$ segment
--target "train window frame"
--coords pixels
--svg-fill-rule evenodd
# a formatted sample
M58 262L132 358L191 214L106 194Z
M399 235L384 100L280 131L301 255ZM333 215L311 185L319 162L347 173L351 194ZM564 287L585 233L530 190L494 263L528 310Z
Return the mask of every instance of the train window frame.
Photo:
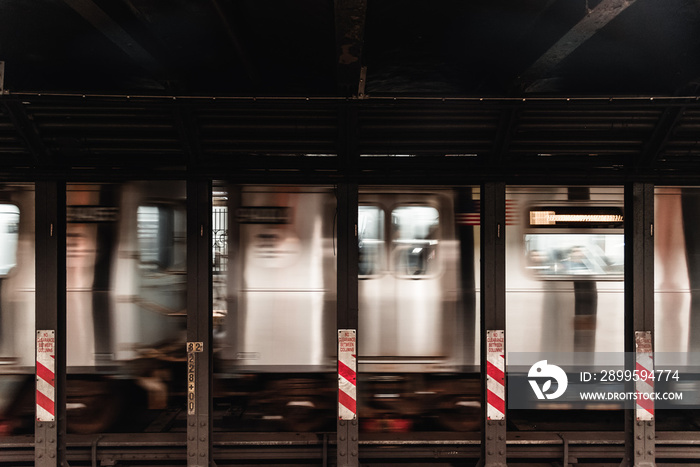
M4 265L0 264L0 279L8 277L12 275L12 273L16 268L18 264L17 258L19 246L19 235L20 223L22 215L20 207L16 203L8 202L0 202L0 211L1 213L4 206L10 206L16 208L17 220L15 230L14 232L2 232L3 236L6 233L11 234L15 234L16 238L14 248L14 252L10 256L14 257L14 262L8 267L6 271L3 270L3 266Z
M140 265L149 266L158 272L167 271L173 268L175 264L175 208L172 204L152 202L138 205L136 211L137 241ZM157 251L154 259L149 258L145 260L144 248L140 231L141 227L140 212L142 208L153 208L157 209L158 215L158 230L156 234ZM160 224L162 217L165 213L168 224L165 229L160 230ZM164 248L160 248L164 245L168 245Z
M359 203L358 208L358 278L362 280L379 278L385 275L387 270L387 211L379 203ZM378 258L375 265L375 269L376 273L368 274L360 274L360 260L359 256L360 242L360 231L361 227L359 224L359 211L361 207L375 207L380 214L381 224L379 231L382 237L376 240L376 242L379 247Z
M402 202L392 206L388 214L390 220L388 225L390 242L390 266L392 273L397 279L412 280L431 279L440 276L443 271L443 264L442 257L440 253L440 245L442 242L442 216L440 212L440 206L433 203L420 203ZM434 243L435 258L432 269L428 269L425 274L402 274L397 265L397 258L399 251L406 248L397 246L398 242L394 237L396 232L394 226L393 218L395 210L411 207L424 207L431 208L437 213L437 220L434 240L427 240ZM409 238L408 242L412 242Z
M607 256L598 255L589 247L594 243L600 243L600 237L606 244L616 238L620 245L624 245L624 207L620 203L600 200L576 201L555 200L554 201L530 203L524 207L523 219L530 219L524 227L523 237L525 268L530 276L536 280L545 281L624 281L624 253L620 255L623 263L600 264L594 260L602 260L607 263ZM582 221L557 224L553 222L545 221L536 216L531 219L531 212L540 212L553 215L556 207L564 208L564 215L581 216L588 210L595 216L599 215L608 217L618 215L620 219L601 221L594 219L588 225ZM540 251L529 247L539 237L550 237L554 240L567 239L578 237L584 239L568 246L565 242L551 242L559 247L565 244L566 250L557 249L546 255L549 261L535 260L533 253ZM557 270L557 265L569 263L569 268L563 268L561 272ZM542 272L553 266L553 272ZM581 263L578 269L570 265ZM606 266L610 268L609 272L605 271ZM591 265L583 267L584 262ZM566 213L567 208L572 214Z

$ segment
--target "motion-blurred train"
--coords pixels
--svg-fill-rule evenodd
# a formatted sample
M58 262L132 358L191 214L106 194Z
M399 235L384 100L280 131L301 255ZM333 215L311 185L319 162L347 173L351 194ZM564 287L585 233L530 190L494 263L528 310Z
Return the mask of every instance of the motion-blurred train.
M478 429L480 421L479 364L480 204L478 187L364 187L360 189L357 232L359 253L358 410L365 429L421 429L429 425L458 430ZM214 183L212 220L215 405L228 408L229 417L256 417L293 430L321 429L335 419L336 371L337 202L333 187L248 186ZM149 408L164 408L180 403L185 381L186 239L185 183L172 181L67 185L67 306L68 426L74 432L106 431L118 420L131 387L140 390ZM506 254L507 352L623 351L624 304L623 191L621 187L509 187L507 191ZM0 415L5 433L17 428L20 406L33 413L33 400L21 405L17 399L33 397L34 347L34 195L32 185L6 184L0 192ZM665 292L691 298L692 269L689 260L657 294L661 303ZM676 264L698 240L687 234L684 240L657 248L658 264ZM683 191L658 190L657 202L677 201L680 226ZM657 316L690 316L689 298L680 312L660 305ZM678 226L657 227L658 236L671 235ZM687 350L690 339L669 350ZM656 333L665 334L661 322Z

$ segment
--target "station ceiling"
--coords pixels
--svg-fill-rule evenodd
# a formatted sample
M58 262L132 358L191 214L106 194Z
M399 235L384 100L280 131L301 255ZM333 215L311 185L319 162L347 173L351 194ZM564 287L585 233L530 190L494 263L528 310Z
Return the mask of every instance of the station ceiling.
M543 172L547 169L573 173L687 177L700 167L700 0L689 0L385 0L0 0L0 50L2 98L0 108L0 168L15 170L103 167L227 168L245 171L276 170L340 173L349 168L333 154L363 154L350 168L367 173L431 169L451 173L460 168L479 174Z

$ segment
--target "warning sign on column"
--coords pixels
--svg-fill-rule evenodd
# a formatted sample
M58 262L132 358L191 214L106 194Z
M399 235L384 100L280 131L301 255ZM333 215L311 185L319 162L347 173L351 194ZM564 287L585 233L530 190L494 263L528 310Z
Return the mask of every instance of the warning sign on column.
M487 330L487 418L490 420L505 420L505 353L504 349L505 345L505 334L503 330Z
M353 420L357 417L356 402L356 330L352 329L338 330L338 379L339 383L338 402L338 412L340 420Z
M37 330L36 353L36 419L39 421L55 421L55 330Z

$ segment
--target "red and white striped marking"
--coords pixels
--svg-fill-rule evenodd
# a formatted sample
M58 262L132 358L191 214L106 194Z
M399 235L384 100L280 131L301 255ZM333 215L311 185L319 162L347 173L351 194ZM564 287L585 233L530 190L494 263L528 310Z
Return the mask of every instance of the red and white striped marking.
M37 330L36 357L36 419L39 421L55 421L55 330Z
M654 381L653 376L654 372L653 355L651 332L647 331L640 332L635 332L636 346L636 370L639 375L650 375L645 379L638 379L635 383L635 387L637 394L647 394L651 395L654 391ZM638 396L636 403L635 411L636 419L642 421L649 421L654 420L654 400L650 397L646 398Z
M505 420L505 354L504 349L505 345L504 334L504 330L487 330L487 395L486 399L487 405L487 420Z
M480 226L481 200L472 200L470 206L467 207L466 212L456 213L456 224L466 226ZM518 221L517 200L506 200L506 225L517 225Z
M338 380L339 384L338 401L338 414L340 420L353 420L357 418L356 399L357 399L356 376L356 330L352 329L338 330Z

